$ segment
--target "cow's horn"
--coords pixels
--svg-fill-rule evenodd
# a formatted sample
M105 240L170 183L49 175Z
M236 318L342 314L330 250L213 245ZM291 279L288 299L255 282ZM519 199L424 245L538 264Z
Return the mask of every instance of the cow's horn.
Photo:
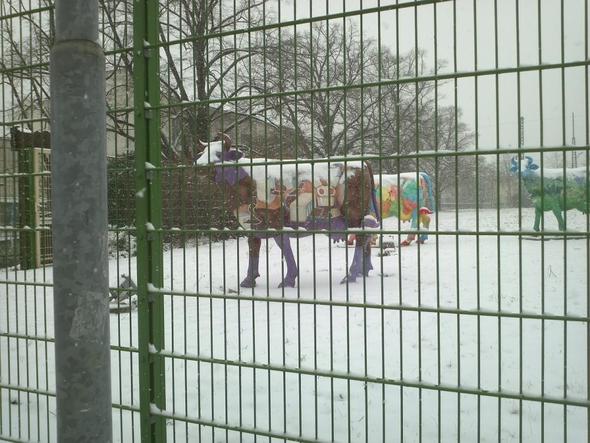
M199 139L198 141L200 145L204 147L207 146L207 143L202 141L202 140Z
M230 136L220 131L219 131L216 138L219 140L223 141L224 148L227 150L231 149L232 141L230 137Z
M533 162L533 158L529 156L526 156L527 162L527 167L531 165Z

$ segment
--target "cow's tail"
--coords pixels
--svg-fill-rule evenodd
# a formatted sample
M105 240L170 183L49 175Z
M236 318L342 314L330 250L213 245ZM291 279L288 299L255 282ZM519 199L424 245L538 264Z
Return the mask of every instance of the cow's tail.
M365 162L366 165L370 175L371 185L371 198L372 208L375 215L375 218L379 221L381 221L381 217L380 210L377 200L376 194L377 190L376 190L374 177L371 165L367 162Z
M436 201L435 203L433 188L431 180L428 174L423 172L424 173L421 173L422 177L425 181L427 183L428 191L428 197L429 203L428 208L432 210L432 211L436 211Z

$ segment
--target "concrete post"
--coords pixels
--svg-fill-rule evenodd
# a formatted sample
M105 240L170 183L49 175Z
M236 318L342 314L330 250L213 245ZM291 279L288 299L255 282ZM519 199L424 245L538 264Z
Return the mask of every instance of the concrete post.
M51 54L51 129L52 163L55 344L58 442L110 442L112 437L108 292L106 160L106 123L104 53L98 42L98 1L56 0L56 35Z

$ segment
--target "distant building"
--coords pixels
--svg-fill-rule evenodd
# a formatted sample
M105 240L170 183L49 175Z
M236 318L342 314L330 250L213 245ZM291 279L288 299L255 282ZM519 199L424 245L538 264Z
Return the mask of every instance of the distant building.
M225 104L220 111L217 107L209 106L209 113L211 117L210 128L210 141L220 130L230 135L234 144L250 149L249 155L259 157L282 158L304 157L307 140L297 136L294 129L277 123L264 115L255 114L251 115L247 112L235 112L233 105ZM121 70L117 72L110 71L106 73L107 129L107 144L106 148L108 157L119 157L128 155L135 151L135 127L133 105L134 101L132 80L126 71ZM198 104L184 104L169 103L165 93L161 93L161 109L151 112L159 112L162 131L161 145L165 156L167 150L172 150L184 161L195 153L195 149L198 145L194 120ZM50 107L50 98L40 101L29 98L21 103L22 109L13 111L4 121L14 121L14 126L20 126L21 130L28 132L50 130L47 118ZM26 125L18 123L22 120L28 122ZM6 137L9 129L5 128Z
M296 137L295 129L285 126L279 126L270 119L263 116L231 111L224 111L220 112L210 107L211 122L208 140L203 141L213 140L219 131L225 133L231 137L233 144L244 149L249 157L286 158L304 157L307 141L301 137ZM165 140L169 143L171 148L179 155L192 156L196 154L195 149L198 145L198 140L194 125L189 121L195 114L190 115L178 109L175 115L171 113L178 108L171 108L171 112L162 114L162 129Z
M275 124L270 120L258 115L251 116L247 114L226 111L211 123L212 129L212 138L219 131L226 133L231 137L234 144L244 146L252 150L247 154L252 157L287 158L305 157L303 153L307 150L307 140L296 136L296 131L292 128Z

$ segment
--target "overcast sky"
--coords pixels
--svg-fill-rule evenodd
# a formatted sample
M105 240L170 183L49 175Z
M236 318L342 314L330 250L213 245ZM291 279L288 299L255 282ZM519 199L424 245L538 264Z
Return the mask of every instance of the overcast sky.
M434 67L435 39L439 60L448 62L440 73L454 72L454 54L453 13L456 6L456 19L457 71L468 71L494 69L496 44L494 4L497 3L498 43L498 64L500 68L514 68L517 64L517 0L477 0L474 13L474 0L458 0L436 4L424 5L417 7L417 23L415 19L415 8L406 8L399 11L399 32L396 32L396 11L381 12L381 44L395 50L398 34L401 55L414 49L416 31L419 49L425 50L430 68ZM575 132L577 145L587 145L586 130L588 117L585 113L585 68L579 67L565 69L564 101L562 99L562 80L561 69L547 70L542 74L543 132L541 136L539 72L522 73L520 90L521 114L525 119L524 146L533 147L570 145L572 141L572 113L575 113ZM585 60L585 0L518 0L519 15L520 65L539 65L539 43L542 49L542 64L561 63L561 6L563 2L564 58L566 62L580 62ZM479 118L477 142L481 149L518 146L517 74L505 74L499 76L499 141L496 136L496 76L480 77L478 81L478 102ZM395 4L397 0L339 0L335 1L281 0L280 21L286 21L347 11L351 11ZM463 113L462 120L475 130L475 79L470 78L458 80L458 105ZM367 37L378 38L377 14L364 14L362 20ZM439 89L443 95L442 106L453 102L453 82L447 82ZM436 6L438 35L434 36L434 12ZM563 104L565 102L565 132L562 122ZM541 20L541 43L538 38L539 16ZM474 61L477 49L477 67ZM360 18L353 18L359 25Z
M456 11L457 72L494 69L496 41L498 45L498 67L513 68L517 65L517 3L519 14L520 65L539 65L539 45L542 49L541 64L561 63L562 24L561 9L563 4L564 61L569 62L581 62L587 59L586 50L585 7L590 0L456 0L399 9L399 30L396 29L396 10L381 11L381 43L395 52L398 35L400 55L414 50L416 33L418 38L418 47L425 52L429 69L435 68L435 43L437 49L439 62L447 62L441 73L454 73L454 7ZM565 68L564 97L562 101L562 69L544 70L542 76L543 86L541 91L538 71L522 73L520 86L521 114L525 119L524 146L529 147L570 145L572 141L572 113L575 113L575 131L577 146L587 145L588 117L585 112L586 72L584 67ZM492 149L518 146L517 74L504 74L499 76L499 108L496 112L496 75L484 76L478 78L478 135L476 140L480 149ZM267 23L278 19L283 22L338 13L412 2L408 0L280 0L280 17L279 12L279 0L273 0L269 9ZM475 110L476 104L475 81L472 77L458 80L458 105L462 112L462 119L473 132L476 128ZM360 26L361 17L366 38L378 38L378 14L361 14L349 19ZM441 106L454 104L453 81L447 81L440 85ZM494 5L497 9L498 36L494 31ZM543 135L541 131L540 96L543 101ZM437 35L434 34L434 9L437 13ZM309 24L298 25L299 30L309 30ZM541 41L539 41L539 16L541 23ZM498 114L499 132L495 123ZM477 51L477 67L474 61Z

